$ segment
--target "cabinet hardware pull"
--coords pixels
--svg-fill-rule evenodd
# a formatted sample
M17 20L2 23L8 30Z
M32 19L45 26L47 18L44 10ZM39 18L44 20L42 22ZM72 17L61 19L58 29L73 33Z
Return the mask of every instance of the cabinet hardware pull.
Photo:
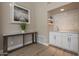
M69 36L68 41L69 42L71 42L71 38Z
M54 36L54 39L56 39L56 36Z

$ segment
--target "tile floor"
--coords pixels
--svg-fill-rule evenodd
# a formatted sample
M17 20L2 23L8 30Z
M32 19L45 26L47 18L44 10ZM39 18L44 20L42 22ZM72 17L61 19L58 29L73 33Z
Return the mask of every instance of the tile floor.
M29 45L25 47L12 52L7 55L10 56L74 56L74 54L67 52L57 48L50 46L45 46L41 44L31 44L33 45Z

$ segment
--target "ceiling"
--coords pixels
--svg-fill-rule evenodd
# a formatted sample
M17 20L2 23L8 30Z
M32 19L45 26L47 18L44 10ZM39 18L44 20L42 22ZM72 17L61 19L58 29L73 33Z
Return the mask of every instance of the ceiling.
M75 9L79 9L79 2L74 2L69 4L68 4L55 9L48 11L49 16L50 15L53 15L63 12ZM64 11L60 11L60 9L64 9Z

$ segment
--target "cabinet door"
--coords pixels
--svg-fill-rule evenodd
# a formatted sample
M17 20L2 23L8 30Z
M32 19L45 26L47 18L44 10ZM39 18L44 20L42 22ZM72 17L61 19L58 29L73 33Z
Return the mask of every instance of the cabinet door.
M50 33L49 34L49 44L55 45L56 37L56 35L52 32Z
M64 35L64 33L62 37L63 41L62 39L63 43L62 41L63 45L62 47L65 49L72 51L74 49L70 46L72 46L71 43L72 45L71 37L67 34Z
M70 42L71 40L70 46L70 50L76 52L78 52L78 34L72 34L70 37Z
M68 51L69 48L68 37L67 33L63 33L62 36L62 48L67 49Z
M55 45L61 48L62 48L62 33L57 33L56 36L56 44Z
M67 49L71 51L73 51L73 45L71 44L73 44L72 40L70 36L69 35L67 40L68 44L68 48Z

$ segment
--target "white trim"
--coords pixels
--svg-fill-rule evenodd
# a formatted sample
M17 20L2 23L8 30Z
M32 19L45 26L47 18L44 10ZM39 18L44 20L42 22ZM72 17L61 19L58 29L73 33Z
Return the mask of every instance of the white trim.
M32 43L32 41L28 41L30 42L26 42L24 45Z
M16 3L11 3L10 8L11 11L10 12L11 17L10 15L11 23L16 24L24 23L29 24L30 24L30 18L31 20L30 13L30 9L28 9L22 6L15 4ZM14 6L16 6L26 10L28 10L28 16L29 22L24 22L18 21L14 21Z
M48 43L47 43L43 40L47 40L45 36L43 35L38 35L37 40L37 42L43 45L48 46L50 44Z
M14 2L14 6L18 6L17 7L27 10L31 10L29 9L28 9L22 6L15 3Z
M49 44L38 41L38 43L43 44L41 45L49 46Z

